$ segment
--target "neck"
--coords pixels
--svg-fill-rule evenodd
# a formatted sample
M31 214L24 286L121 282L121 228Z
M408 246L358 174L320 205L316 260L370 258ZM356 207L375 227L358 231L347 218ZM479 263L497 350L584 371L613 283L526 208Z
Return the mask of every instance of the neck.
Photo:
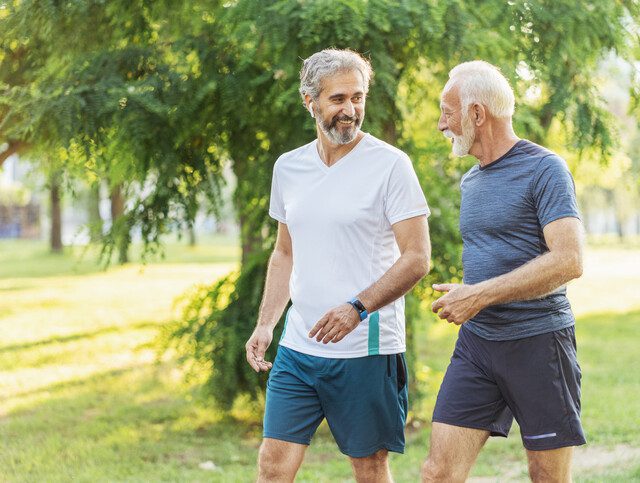
M489 124L483 127L482 131L477 131L477 137L469 153L478 159L481 166L485 166L497 160L509 151L520 139L515 133L509 120L508 122L494 123Z
M365 134L361 131L359 131L353 141L343 145L341 144L335 144L331 142L321 130L318 126L317 131L318 140L317 147L318 153L323 163L330 167L351 151L359 142Z

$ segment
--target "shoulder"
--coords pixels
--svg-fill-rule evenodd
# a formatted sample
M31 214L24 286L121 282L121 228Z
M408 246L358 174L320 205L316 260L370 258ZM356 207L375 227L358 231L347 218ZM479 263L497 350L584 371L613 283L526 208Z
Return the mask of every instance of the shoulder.
M568 169L566 161L556 153L542 146L527 140L523 140L519 149L521 153L532 159L537 170L552 167Z
M274 165L274 170L278 170L285 169L294 165L298 164L300 159L308 156L312 149L314 149L315 144L315 140L310 142L293 150L284 153L279 156L276 161Z
M460 183L461 185L474 176L479 172L479 166L478 164L474 164L462 177Z
M411 164L411 160L407 154L398 148L370 134L366 133L361 142L363 143L363 150L367 155L388 163L395 164L398 160L402 160L402 162Z

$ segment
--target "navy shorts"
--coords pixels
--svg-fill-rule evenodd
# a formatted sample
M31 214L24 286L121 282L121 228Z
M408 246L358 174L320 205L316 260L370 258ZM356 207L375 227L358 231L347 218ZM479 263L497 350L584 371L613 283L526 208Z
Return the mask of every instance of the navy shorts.
M585 444L585 439L580 420L580 388L581 372L577 361L574 326L553 332L516 340L492 341L479 337L463 325L460 329L455 349L438 395L432 421L458 426L486 430L493 436L507 436L514 417L520 426L523 443L527 450L546 450Z
M402 453L405 445L404 434L408 400L407 383L407 372L404 354L378 355L347 359L334 359L308 355L280 346L268 379L263 437L309 445L312 437L322 420L326 418L330 429L342 453L352 457L367 457L382 449Z

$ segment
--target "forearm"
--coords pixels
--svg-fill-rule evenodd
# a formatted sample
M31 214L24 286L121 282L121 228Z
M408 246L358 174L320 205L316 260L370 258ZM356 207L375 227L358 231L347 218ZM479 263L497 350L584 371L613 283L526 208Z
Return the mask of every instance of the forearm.
M289 284L292 268L292 257L290 253L286 253L275 249L269 261L267 272L265 287L262 300L260 307L257 325L273 329L279 320L290 298L289 288Z
M394 301L408 292L421 279L429 272L429 255L416 252L405 252L400 257L381 278L372 285L357 295L369 313L371 313Z
M549 251L514 270L505 274L485 281L475 285L484 307L504 303L520 300L527 300L545 296L571 280L578 277L582 274L581 252L560 251L560 252Z

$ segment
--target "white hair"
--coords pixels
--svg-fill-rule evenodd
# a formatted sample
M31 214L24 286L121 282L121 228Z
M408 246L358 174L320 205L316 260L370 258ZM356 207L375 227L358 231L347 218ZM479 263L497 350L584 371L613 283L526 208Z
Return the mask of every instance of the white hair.
M352 71L358 71L362 76L364 84L365 93L367 93L369 88L369 84L373 74L371 66L368 60L358 53L349 49L340 50L336 49L326 49L312 55L303 61L303 65L300 72L300 86L299 91L304 103L305 95L309 95L312 99L316 100L322 91L322 81L327 77L335 74L339 72Z
M458 86L461 103L463 110L475 103L484 105L493 116L500 118L513 117L515 101L513 90L504 76L496 66L484 61L477 60L463 63L456 66L449 72L449 79L445 91L454 86Z

